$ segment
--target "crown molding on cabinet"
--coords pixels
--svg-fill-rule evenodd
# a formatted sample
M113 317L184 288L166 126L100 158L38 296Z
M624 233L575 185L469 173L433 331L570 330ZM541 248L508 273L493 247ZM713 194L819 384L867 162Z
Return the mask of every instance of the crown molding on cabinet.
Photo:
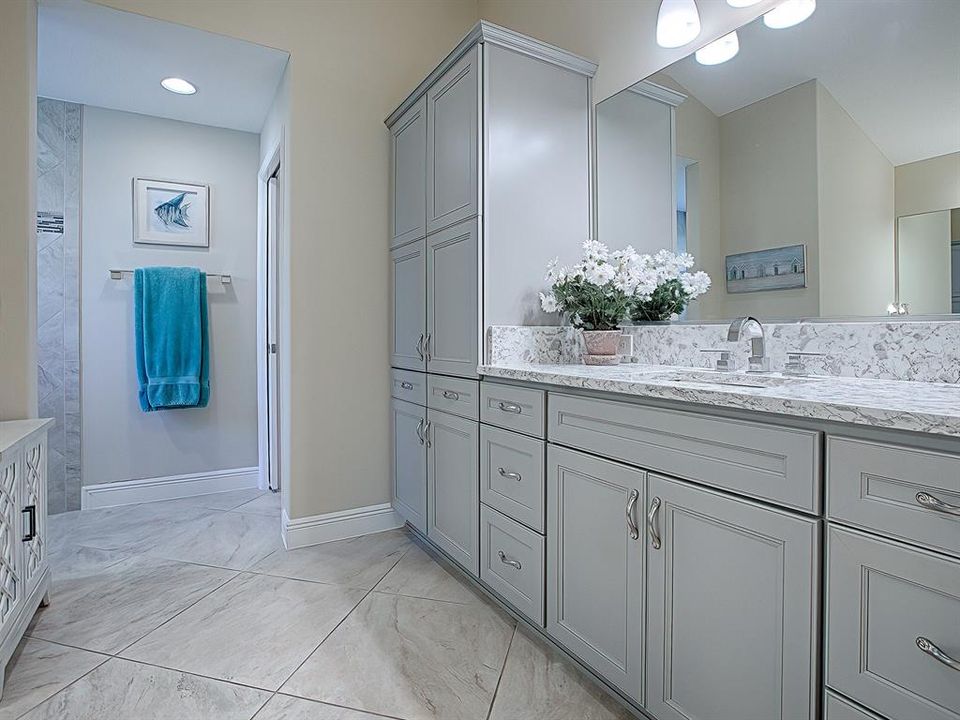
M596 63L555 46L529 37L504 27L481 20L466 35L448 55L431 72L416 88L384 121L389 128L424 94L430 86L472 47L478 43L488 43L509 49L517 52L592 78L595 74L598 67Z

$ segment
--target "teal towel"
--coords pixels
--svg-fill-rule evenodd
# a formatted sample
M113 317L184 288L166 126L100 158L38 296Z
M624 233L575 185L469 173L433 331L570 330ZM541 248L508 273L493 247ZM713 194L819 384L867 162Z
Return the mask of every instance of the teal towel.
M134 275L134 304L136 361L139 389L138 396L141 409L145 412L177 407L205 407L209 400L209 354L207 310L206 275L196 268L180 267L136 268Z

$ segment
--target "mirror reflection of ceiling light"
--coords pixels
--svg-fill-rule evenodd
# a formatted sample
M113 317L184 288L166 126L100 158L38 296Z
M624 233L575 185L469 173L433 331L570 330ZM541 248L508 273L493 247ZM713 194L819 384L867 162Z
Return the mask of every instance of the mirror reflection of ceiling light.
M811 16L816 8L816 0L786 0L782 3L762 16L764 23L767 27L774 29L782 29L791 27L802 22Z
M701 33L701 23L695 0L662 0L658 14L656 37L658 45L665 48L674 48L683 46L691 42Z
M169 77L162 80L161 84L163 88L173 93L181 95L192 95L196 93L197 89L193 84L186 80L178 77Z
M726 35L696 51L695 55L696 61L702 65L717 65L725 62L736 56L739 51L739 44L737 32L735 31Z
M727 4L735 8L745 8L757 4L761 0L726 0Z

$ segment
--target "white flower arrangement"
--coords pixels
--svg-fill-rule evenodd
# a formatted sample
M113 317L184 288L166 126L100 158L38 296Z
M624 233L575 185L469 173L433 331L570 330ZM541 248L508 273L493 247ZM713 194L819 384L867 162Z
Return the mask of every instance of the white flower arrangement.
M631 246L612 252L602 243L588 239L583 245L583 258L570 268L559 267L557 258L549 264L545 280L552 284L549 292L539 294L543 311L567 313L575 327L590 330L616 330L619 322L629 314L634 321L665 320L683 311L689 301L705 293L710 287L710 277L704 272L687 273L694 264L693 256L685 253L676 254L664 249L654 255L638 254Z

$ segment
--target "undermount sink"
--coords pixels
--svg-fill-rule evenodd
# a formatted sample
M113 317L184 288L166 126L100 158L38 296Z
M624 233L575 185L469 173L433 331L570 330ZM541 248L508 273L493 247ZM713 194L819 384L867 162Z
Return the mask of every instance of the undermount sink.
M761 374L727 373L691 369L650 373L647 377L658 382L678 382L752 388L765 388L788 387L819 381L826 378L809 376L805 377L791 377Z

